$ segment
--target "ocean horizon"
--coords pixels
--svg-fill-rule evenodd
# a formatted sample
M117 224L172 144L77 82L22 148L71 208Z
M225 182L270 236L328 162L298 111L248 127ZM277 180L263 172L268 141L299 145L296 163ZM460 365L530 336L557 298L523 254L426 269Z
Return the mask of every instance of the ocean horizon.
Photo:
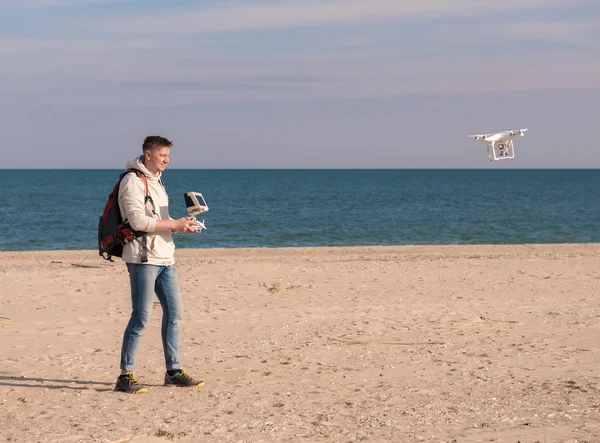
M170 199L170 214L175 218L186 216L183 194L190 191L202 192L211 210L202 214L208 229L197 235L175 234L177 248L209 248L471 244L600 243L600 169L346 169L296 169L186 169L168 168L163 176ZM97 224L107 198L122 169L62 169L0 169L0 184L4 190L0 198L0 251L97 249Z

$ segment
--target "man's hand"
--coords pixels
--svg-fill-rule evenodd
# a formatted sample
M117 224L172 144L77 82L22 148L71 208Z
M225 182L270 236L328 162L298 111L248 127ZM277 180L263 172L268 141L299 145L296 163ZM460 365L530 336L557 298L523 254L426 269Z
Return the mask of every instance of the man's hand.
M192 233L196 233L197 231L194 227L199 225L198 224L195 219L196 218L190 217L183 217L172 221L173 225L171 229L173 232Z
M189 221L189 229L183 232L190 233L198 233L202 230L197 228L202 225L201 224L201 223L197 221L195 217L191 216L187 217Z

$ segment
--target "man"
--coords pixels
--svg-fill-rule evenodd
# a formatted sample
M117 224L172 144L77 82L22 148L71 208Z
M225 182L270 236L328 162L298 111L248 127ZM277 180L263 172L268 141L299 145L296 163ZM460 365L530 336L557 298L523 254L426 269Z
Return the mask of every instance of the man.
M134 359L139 345L140 339L150 317L155 292L163 309L161 335L166 365L165 385L192 387L199 387L203 385L202 381L196 380L182 370L179 361L179 328L182 318L183 308L174 259L175 248L171 232L194 233L197 223L193 217L186 217L175 220L168 215L168 196L161 180L161 176L168 164L172 142L161 136L149 136L143 142L142 155L126 164L126 169L135 168L146 175L149 199L145 198L146 192L144 181L134 173L126 174L119 187L118 200L123 220L127 220L134 230L147 233L144 240L141 236L124 246L122 257L126 264L129 273L131 289L132 312L123 337L120 366L121 374L117 379L115 390L120 392L137 393L146 392L145 388L138 383L133 374Z

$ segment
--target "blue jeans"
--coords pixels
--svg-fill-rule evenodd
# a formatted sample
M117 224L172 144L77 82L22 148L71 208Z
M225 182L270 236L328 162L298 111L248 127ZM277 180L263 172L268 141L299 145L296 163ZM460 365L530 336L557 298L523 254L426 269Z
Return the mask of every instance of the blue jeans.
M127 263L130 279L131 289L132 311L130 319L124 333L120 366L122 370L132 370L136 353L143 333L149 321L155 292L163 309L161 335L166 365L167 369L180 369L179 354L179 329L182 318L183 308L180 290L175 265L163 266L144 264L135 264Z

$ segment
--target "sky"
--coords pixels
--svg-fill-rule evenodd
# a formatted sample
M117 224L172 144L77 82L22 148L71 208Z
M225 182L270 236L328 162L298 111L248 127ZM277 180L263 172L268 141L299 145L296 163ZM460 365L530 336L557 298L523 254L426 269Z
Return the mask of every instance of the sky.
M41 168L120 168L140 153L144 136L161 135L174 141L170 168L600 168L600 150L596 147L600 93L600 2L593 0L169 0L0 0L0 169ZM485 144L468 139L468 134L530 127L526 136L515 141L515 160L488 163Z

